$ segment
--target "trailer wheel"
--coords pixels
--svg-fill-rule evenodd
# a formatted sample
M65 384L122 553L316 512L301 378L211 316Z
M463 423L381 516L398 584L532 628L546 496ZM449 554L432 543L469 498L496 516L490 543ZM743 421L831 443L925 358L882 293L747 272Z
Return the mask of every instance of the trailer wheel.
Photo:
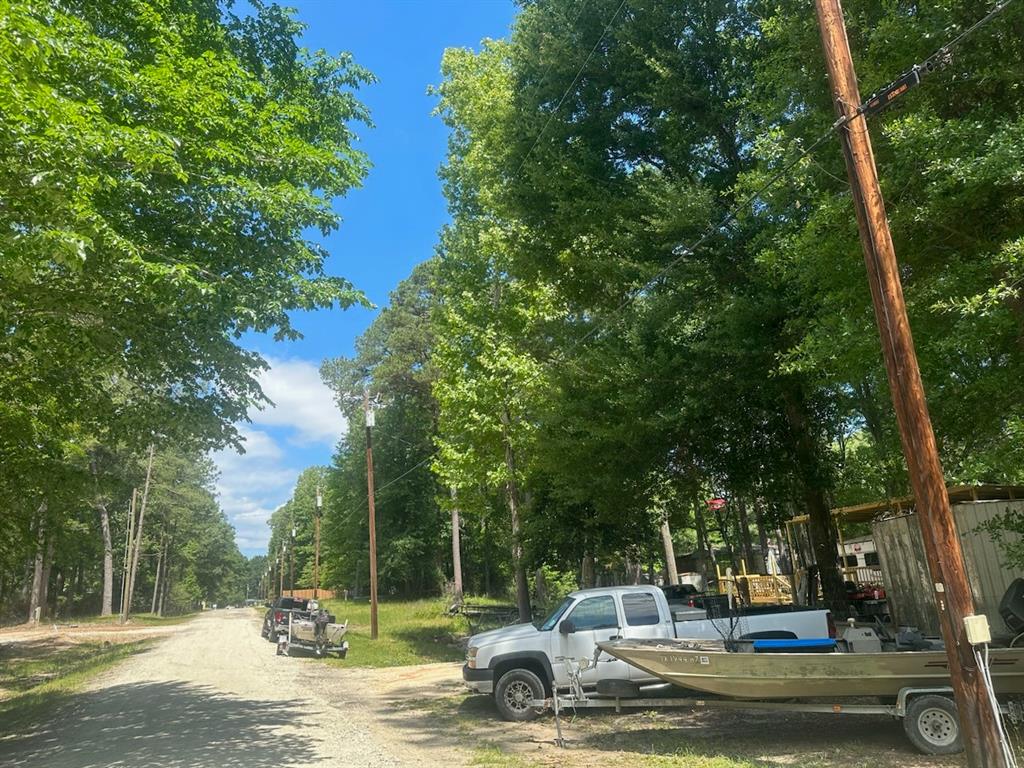
M513 669L503 675L498 682L494 692L495 704L504 720L522 722L534 720L539 714L538 708L530 700L544 700L544 687L539 677L531 671L524 669Z
M929 694L914 698L908 706L904 721L904 728L908 737L917 749L926 754L939 755L960 753L963 748L957 711L955 703L945 696Z

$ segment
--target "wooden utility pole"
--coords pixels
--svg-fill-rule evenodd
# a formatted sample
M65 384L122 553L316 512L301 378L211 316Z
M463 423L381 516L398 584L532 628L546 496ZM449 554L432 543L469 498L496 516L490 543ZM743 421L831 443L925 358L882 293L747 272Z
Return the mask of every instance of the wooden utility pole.
M283 586L284 584L285 546L282 542L280 555L279 578L279 594L283 596L284 592ZM315 591L313 596L316 597Z
M313 595L314 599L318 599L319 577L320 545L320 525L323 508L323 498L321 488L317 484L316 492L314 522L315 538L315 550L313 584Z
M1000 744L996 715L966 636L963 619L975 611L929 414L908 318L894 250L865 117L857 114L861 99L839 0L815 0L822 40L838 116L848 120L839 131L849 178L889 383L933 585L967 760L971 768L1005 768L1006 764Z
M290 596L294 597L295 586L294 579L294 555L295 547L296 529L293 522L291 529L291 535L289 553L290 562L289 563L289 572Z
M376 529L375 501L372 448L372 431L375 421L374 413L370 406L368 392L364 396L364 408L366 435L366 452L369 522L370 598L371 639L377 639L378 635L377 573Z

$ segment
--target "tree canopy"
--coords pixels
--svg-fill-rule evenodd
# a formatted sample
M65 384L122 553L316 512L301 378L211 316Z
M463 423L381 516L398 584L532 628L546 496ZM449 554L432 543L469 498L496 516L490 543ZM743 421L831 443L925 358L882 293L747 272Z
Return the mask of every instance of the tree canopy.
M680 544L702 552L715 544L732 560L777 537L777 526L795 512L810 512L816 557L826 575L837 561L829 508L904 494L907 486L839 143L825 142L766 188L764 184L832 125L834 118L814 16L801 3L538 0L523 3L509 38L444 53L437 112L450 131L448 160L440 173L451 215L433 258L428 369L433 396L421 402L424 425L432 425L437 487L419 486L420 506L455 488L470 541L480 535L506 551L503 580L539 567L561 569L586 582L592 566L616 579L658 558L658 524L669 520ZM1007 65L1024 36L1022 9L1009 7L997 22L957 48L951 63L870 123L919 353L948 482L1019 482L1021 478L1021 251L1024 235L1021 176L1023 71ZM844 5L865 94L893 79L978 18L977 4L956 0L927 7L859 0ZM355 431L341 449L355 489ZM835 574L824 585L835 605L845 598ZM392 353L359 370L370 381ZM725 511L705 508L712 495L727 498ZM388 383L378 385L388 412Z
M240 342L247 331L272 333L278 340L297 337L289 312L367 302L346 279L325 272L326 252L314 237L340 225L332 201L360 184L370 164L356 145L356 128L370 117L354 93L373 77L350 58L305 50L297 41L302 28L288 10L256 0L243 12L224 0L149 0L133 3L26 0L0 1L0 337L0 503L5 507L3 566L17 573L21 561L38 547L33 533L49 515L55 529L94 504L94 489L82 467L93 443L119 455L143 454L149 444L174 445L188 454L241 443L235 425L267 400L256 379L266 362ZM99 534L99 520L87 525Z

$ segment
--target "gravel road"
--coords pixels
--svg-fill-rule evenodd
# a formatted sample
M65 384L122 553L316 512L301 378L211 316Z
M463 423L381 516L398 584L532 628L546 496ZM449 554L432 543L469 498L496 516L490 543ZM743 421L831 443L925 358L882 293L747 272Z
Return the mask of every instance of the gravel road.
M349 766L457 765L465 762L461 754L429 737L429 724L413 722L406 729L382 726L380 719L387 716L388 701L371 676L356 670L324 666L301 658L276 657L274 646L259 637L259 620L248 610L210 612L190 622L151 650L134 657L95 680L87 690L75 695L46 723L0 739L0 766L7 768L105 768L124 765L134 768L267 768Z

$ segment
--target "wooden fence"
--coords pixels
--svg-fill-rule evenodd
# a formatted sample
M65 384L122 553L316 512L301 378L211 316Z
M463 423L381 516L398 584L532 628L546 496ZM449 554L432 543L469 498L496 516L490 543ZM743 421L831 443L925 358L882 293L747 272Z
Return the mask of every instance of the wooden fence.
M303 599L314 599L314 589L299 589L297 590L285 590L281 596L293 597ZM334 590L320 589L317 592L317 599L332 599L336 598L336 593Z

